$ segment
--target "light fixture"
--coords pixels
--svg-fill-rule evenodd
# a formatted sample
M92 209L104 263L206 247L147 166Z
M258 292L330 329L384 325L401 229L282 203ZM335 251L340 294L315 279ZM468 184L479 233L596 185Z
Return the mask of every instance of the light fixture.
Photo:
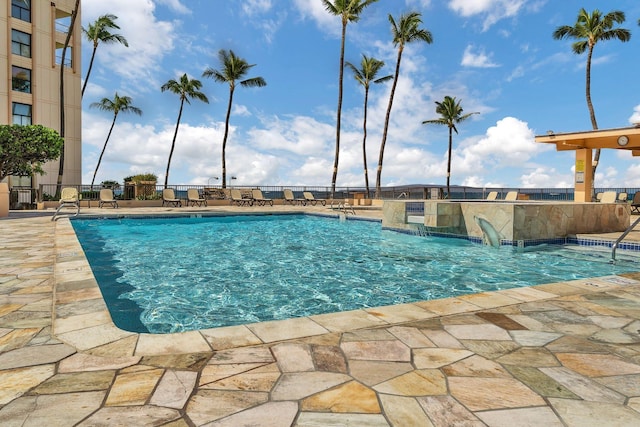
M628 136L624 135L622 135L618 137L617 142L619 146L625 146L628 144L629 140Z

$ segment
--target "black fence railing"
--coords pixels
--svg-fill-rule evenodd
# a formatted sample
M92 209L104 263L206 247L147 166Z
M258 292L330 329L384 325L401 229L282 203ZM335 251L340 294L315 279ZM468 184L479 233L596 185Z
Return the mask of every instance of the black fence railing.
M446 187L431 185L413 185L409 186L383 187L379 198L388 200L393 199L423 200L428 199L476 200L485 199L490 191L496 191L500 200L510 191L517 191L520 199L542 201L574 201L574 188L519 188L515 187L495 188L453 187L449 198L446 193ZM11 187L10 192L10 209L35 209L38 202L58 200L62 187L76 187L83 200L98 201L102 185L71 185L41 184L38 189L27 187ZM163 185L143 182L138 184L119 184L110 186L117 200L161 200ZM283 189L291 189L296 197L302 197L302 192L311 191L316 198L331 199L331 188L327 186L271 186L267 185L251 186L241 186L233 185L228 187L247 191L258 187L268 199L284 199ZM228 193L224 192L221 185L194 185L181 184L169 186L178 198L186 198L187 189L197 189L201 197L214 200L228 198ZM362 187L338 187L334 193L334 200L352 199L373 199L375 194L373 190L368 192ZM596 188L596 193L615 190L617 194L626 193L630 201L640 188Z

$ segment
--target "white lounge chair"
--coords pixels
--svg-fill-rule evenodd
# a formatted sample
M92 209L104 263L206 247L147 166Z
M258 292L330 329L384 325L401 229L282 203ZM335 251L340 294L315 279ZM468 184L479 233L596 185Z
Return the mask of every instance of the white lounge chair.
M497 195L498 195L497 191L492 191L488 193L486 200L493 201L497 200Z
M600 203L615 203L616 201L617 195L616 191L607 191L602 194L602 199L601 197Z
M162 194L162 206L168 205L172 205L176 207L182 207L182 201L179 199L175 197L175 193L173 189L163 189Z
M191 205L192 206L198 205L199 206L203 206L201 205L207 206L207 201L205 198L201 198L199 193L197 189L188 189L187 192L187 206Z
M518 192L516 191L511 191L507 193L504 200L507 201L516 201L518 197Z
M62 208L68 207L72 207L76 209L75 214L70 216L77 216L80 211L80 199L77 188L73 187L64 187L61 192L61 197L59 201L59 206L56 210L51 220L54 221L58 219L58 215Z
M104 204L108 204L110 205L114 208L118 208L118 206L117 202L114 197L113 191L114 190L105 188L100 190L99 198L99 207L102 208Z
M260 206L265 206L268 202L272 207L273 205L273 200L268 198L264 198L262 191L259 189L252 189L252 195L253 201L257 203Z

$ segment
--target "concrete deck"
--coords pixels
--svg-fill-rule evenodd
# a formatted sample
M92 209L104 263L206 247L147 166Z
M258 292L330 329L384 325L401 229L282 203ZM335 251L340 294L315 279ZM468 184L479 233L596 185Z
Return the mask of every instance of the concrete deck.
M50 221L51 212L12 213L0 222L0 426L111 426L115 425L222 426L640 426L640 273L559 283L387 307L167 335L133 334L113 326L95 280L68 220ZM121 210L117 213L167 212L312 210L326 212L327 208L274 208L181 208ZM112 213L110 209L83 209L83 213ZM361 215L376 215L376 211L362 211Z

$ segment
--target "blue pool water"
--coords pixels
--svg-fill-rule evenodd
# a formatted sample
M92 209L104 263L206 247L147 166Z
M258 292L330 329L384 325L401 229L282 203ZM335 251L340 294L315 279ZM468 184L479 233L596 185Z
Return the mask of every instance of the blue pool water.
M465 294L635 271L638 266L620 256L617 265L608 264L611 252L577 247L571 249L549 245L523 251L509 247L493 248L458 239L413 236L382 229L380 223L298 215L250 215L219 217L73 220L72 224L91 266L114 321L121 328L136 332L166 333L233 325L441 298Z

